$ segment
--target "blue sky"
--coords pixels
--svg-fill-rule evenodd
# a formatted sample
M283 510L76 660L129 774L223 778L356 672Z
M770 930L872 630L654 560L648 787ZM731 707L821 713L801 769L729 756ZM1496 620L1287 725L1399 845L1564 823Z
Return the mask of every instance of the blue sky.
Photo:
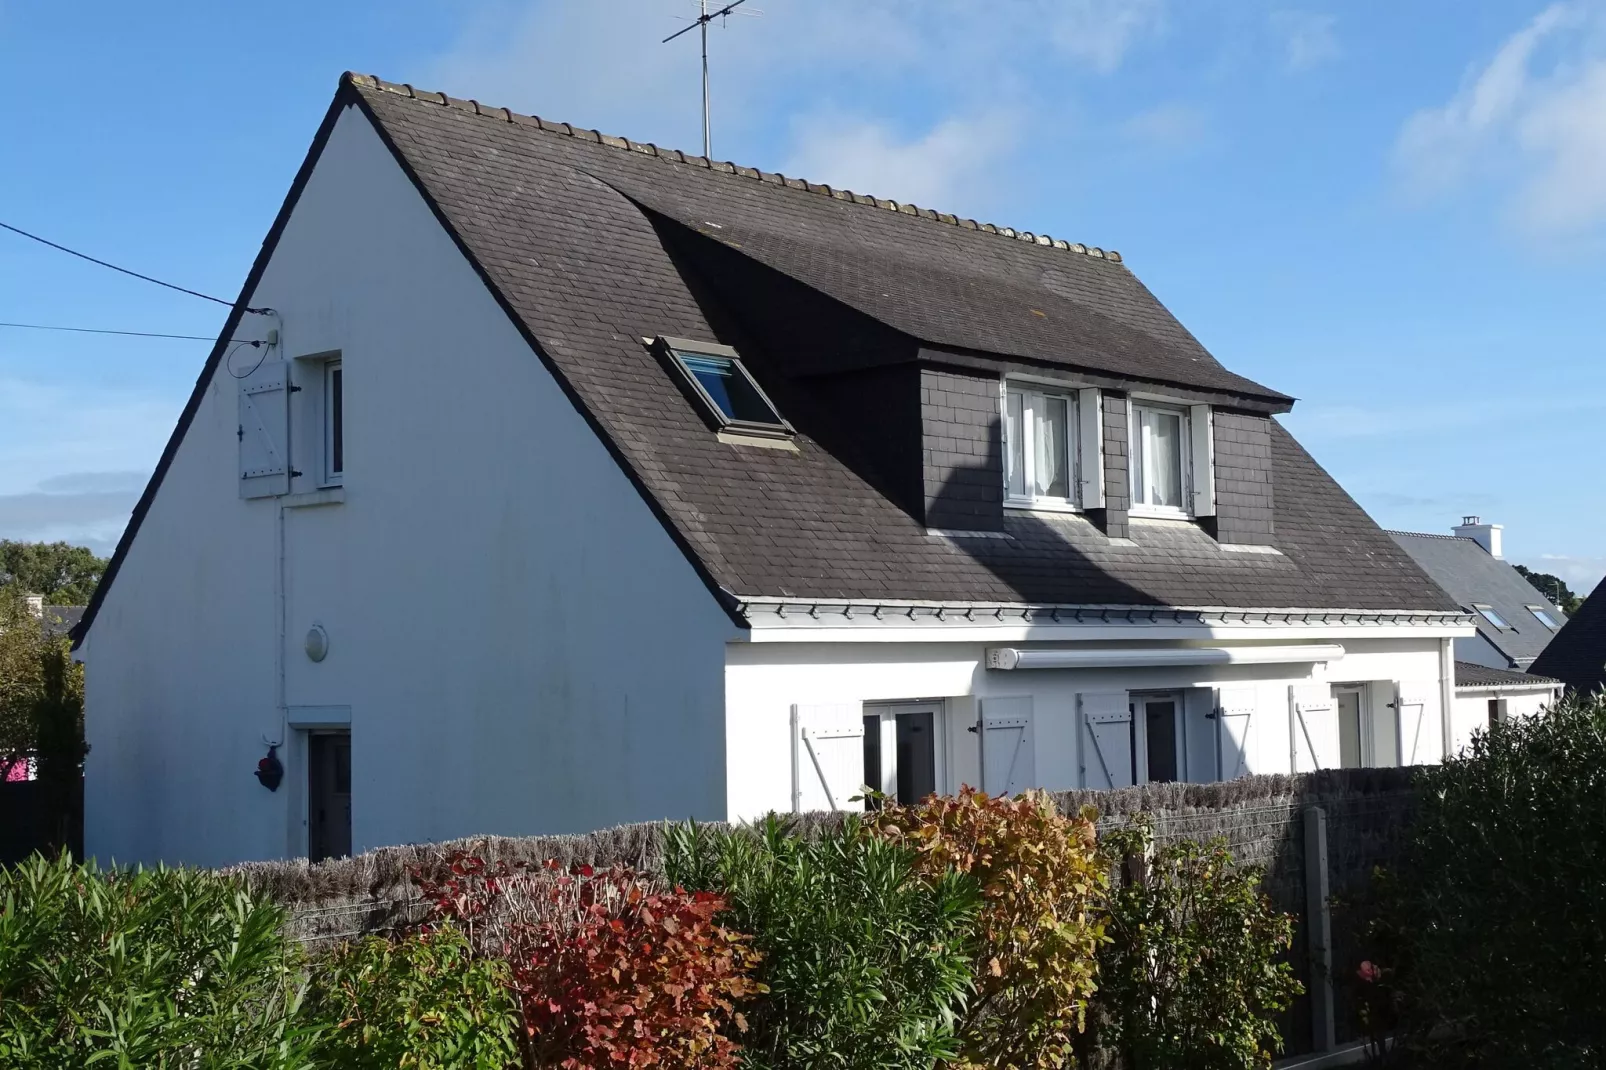
M1506 524L1507 556L1589 587L1606 567L1606 0L1557 3L1346 0L1291 5L1222 0L748 0L763 13L714 29L715 156L1120 251L1128 263L1228 367L1302 399L1286 423L1384 526L1444 532L1466 511ZM658 44L693 9L690 0L386 0L382 3L0 3L0 220L232 301L337 83L349 68L679 148L700 148L695 37ZM0 538L72 538L108 551L156 459L207 352L207 344L0 329ZM223 308L126 279L0 232L0 321L215 335Z

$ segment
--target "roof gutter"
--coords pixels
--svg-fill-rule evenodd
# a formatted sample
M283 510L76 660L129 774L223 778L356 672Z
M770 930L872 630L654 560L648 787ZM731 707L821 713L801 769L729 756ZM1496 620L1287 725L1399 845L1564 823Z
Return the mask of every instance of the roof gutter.
M986 668L1000 670L1186 666L1252 664L1299 664L1324 663L1344 657L1345 648L1337 644L1301 644L1297 645L1229 647L1093 649L1020 649L1011 647L989 648L986 655Z

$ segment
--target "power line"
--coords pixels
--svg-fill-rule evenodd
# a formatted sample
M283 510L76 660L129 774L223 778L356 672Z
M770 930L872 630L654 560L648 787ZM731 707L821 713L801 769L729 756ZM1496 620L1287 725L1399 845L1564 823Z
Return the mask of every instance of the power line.
M59 244L6 223L0 221L0 227L29 239L95 264L156 285L223 305L232 308L235 303L148 276L105 261ZM267 314L272 310L248 307L245 311L258 314Z
M216 341L215 336L199 336L180 334L104 329L97 329L24 323L0 322L0 328L12 328L83 333L180 340Z

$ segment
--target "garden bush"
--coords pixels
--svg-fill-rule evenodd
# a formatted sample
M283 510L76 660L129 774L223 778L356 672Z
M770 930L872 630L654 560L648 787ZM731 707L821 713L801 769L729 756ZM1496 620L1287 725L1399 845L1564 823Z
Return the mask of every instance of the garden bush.
M828 1067L843 1070L923 1070L958 1056L955 1028L973 987L970 933L981 901L973 878L951 871L927 880L914 850L865 833L854 818L811 839L793 835L789 823L772 816L754 828L712 829L689 824L666 829L665 864L669 879L681 886L724 895L730 925L750 934L762 958L755 973L768 991L742 1005L748 1027L742 1055L745 1065L764 1070Z
M916 806L886 805L865 819L870 832L915 850L917 869L928 879L942 880L950 870L973 875L982 893L974 955L977 990L958 1027L960 1062L1008 1070L1064 1066L1084 1025L1087 1004L1096 986L1096 957L1103 938L1107 872L1101 862L1091 813L1072 818L1057 815L1046 795L995 798L965 786L956 797L935 796Z
M749 976L756 959L745 938L715 921L727 904L718 894L667 889L629 869L515 865L464 857L452 861L446 880L418 882L434 908L435 923L449 922L465 927L480 955L502 959L522 1019L525 1053L531 1065L579 1070L646 1067L686 1070L734 1066L737 1047L728 1034L745 1028L736 1002L761 990Z
M520 1063L518 1006L509 987L509 972L503 961L473 958L466 936L454 926L446 925L393 940L372 936L336 946L312 962L312 988L306 1005L312 1017L330 1024L320 1052L320 1064L349 1070L380 1070L384 1068L417 1068L421 1070L508 1070Z
M292 1070L311 1066L320 1033L299 1014L304 990L299 955L282 937L283 911L249 895L235 881L196 870L164 869L101 873L91 866L37 856L15 867L0 869L0 1067L23 1068L79 1067Z
M1098 1006L1102 1045L1123 1055L1129 1070L1236 1070L1268 1066L1281 1044L1274 1018L1301 990L1287 963L1277 960L1291 942L1293 918L1276 912L1259 888L1262 874L1257 868L1237 866L1222 841L1156 845L1150 820L1141 817L1125 828L1104 834L1104 848L1110 868L1122 868L1129 879L1112 896L1107 932L1109 940L1100 953Z
M1596 1067L1606 1061L1606 732L1606 699L1565 701L1540 717L1499 724L1476 736L1468 752L1420 775L1421 802L1393 888L1393 956L1380 963L1400 988L1408 1034L1440 1063L1500 1067Z

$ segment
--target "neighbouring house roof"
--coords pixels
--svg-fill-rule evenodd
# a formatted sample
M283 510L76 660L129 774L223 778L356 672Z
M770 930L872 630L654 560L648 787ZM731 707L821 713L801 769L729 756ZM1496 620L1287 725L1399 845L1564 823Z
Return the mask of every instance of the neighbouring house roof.
M1498 630L1481 615L1474 615L1479 634L1516 668L1528 668L1558 633L1542 624L1527 607L1539 607L1561 625L1567 617L1506 561L1491 555L1480 543L1468 537L1394 531L1388 534L1464 609L1472 613L1474 604L1490 606L1510 627Z
M721 341L741 315L782 315L760 301L737 308L704 270L715 257L873 321L884 334L959 363L975 356L1115 378L1128 390L1151 384L1180 395L1265 415L1288 410L1293 399L1225 369L1111 252L692 156L349 73L224 331L232 331L339 111L353 103L365 112L461 250L733 617L742 599L762 596L1086 605L1272 607L1455 613L1457 608L1274 419L1271 423L1276 553L1229 552L1194 525L1133 523L1130 539L1110 539L1081 515L1010 517L993 537L956 538L930 531L798 423L797 450L737 449L720 442L641 342L658 335ZM165 455L96 596L107 589L166 466ZM218 347L168 449L171 455L221 354ZM874 345L852 359L875 366Z
M1532 669L1559 678L1571 691L1586 695L1606 689L1606 580L1603 580L1532 665Z
M79 623L85 614L86 606L77 606L44 605L42 609L42 621L45 632L53 636L67 636Z
M1498 669L1475 663L1457 660L1455 664L1455 680L1457 688L1470 690L1498 688L1541 687L1553 688L1561 684L1558 680L1545 676L1511 670Z

